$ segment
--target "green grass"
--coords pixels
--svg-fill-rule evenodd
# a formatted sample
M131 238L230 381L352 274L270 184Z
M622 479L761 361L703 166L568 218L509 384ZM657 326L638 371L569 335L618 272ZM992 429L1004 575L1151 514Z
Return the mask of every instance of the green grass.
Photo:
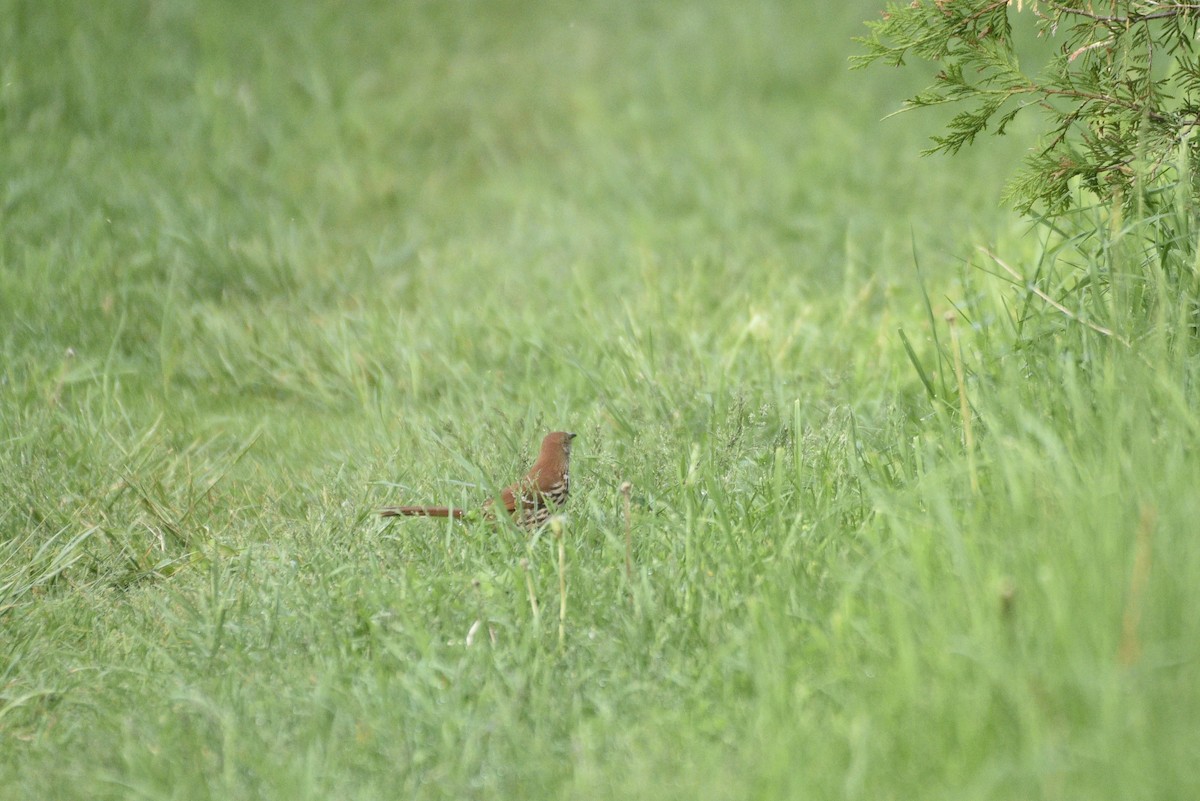
M1186 799L1199 795L1200 492L1194 343L1170 336L1195 294L1188 269L1142 253L1138 228L1058 245L996 205L1003 183L1024 145L1022 131L954 160L916 158L936 118L882 119L921 76L846 70L871 3L332 3L0 2L0 798L537 798ZM378 520L383 502L476 503L523 469L546 430L577 431L561 611L558 543L480 524ZM1010 282L977 244L1040 282L1107 337ZM626 577L623 481L632 483L633 574ZM966 452L954 342L959 342L974 450ZM942 314L957 308L957 341Z

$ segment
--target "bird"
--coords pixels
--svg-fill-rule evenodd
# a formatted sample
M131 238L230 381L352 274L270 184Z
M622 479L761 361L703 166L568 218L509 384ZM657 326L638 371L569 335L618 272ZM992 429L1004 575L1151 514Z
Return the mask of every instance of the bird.
M571 442L577 434L559 431L547 434L544 438L536 461L523 478L503 489L500 494L501 503L517 525L532 530L545 523L551 515L566 503L570 487L569 464ZM465 518L468 514L464 508L419 505L415 506L388 506L379 510L382 517L412 516ZM484 515L493 514L494 499L488 499L483 506Z

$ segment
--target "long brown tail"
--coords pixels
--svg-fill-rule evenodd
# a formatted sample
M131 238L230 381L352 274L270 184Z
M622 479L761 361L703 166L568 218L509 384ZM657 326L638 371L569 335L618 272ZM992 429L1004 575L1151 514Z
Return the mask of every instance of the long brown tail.
M380 515L384 517L405 516L450 517L458 519L463 518L465 513L463 509L435 506L391 506L380 509Z

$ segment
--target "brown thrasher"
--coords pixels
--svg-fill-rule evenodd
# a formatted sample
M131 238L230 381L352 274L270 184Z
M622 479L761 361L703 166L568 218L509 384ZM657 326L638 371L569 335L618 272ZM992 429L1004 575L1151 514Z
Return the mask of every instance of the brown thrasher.
M534 528L544 523L552 513L566 502L569 491L569 461L572 439L577 435L567 432L552 432L543 439L537 460L522 479L504 489L500 494L500 501L518 525L527 528ZM465 509L441 506L389 506L379 510L383 517L404 516L451 517L460 519L466 516ZM490 514L494 499L488 499L483 507L484 513Z

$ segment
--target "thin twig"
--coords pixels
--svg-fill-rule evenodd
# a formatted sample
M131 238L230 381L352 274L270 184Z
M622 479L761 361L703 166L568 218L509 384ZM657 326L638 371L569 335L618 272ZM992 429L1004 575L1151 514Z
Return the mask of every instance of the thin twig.
M1164 123L1169 122L1170 118L1166 115L1149 109L1135 102L1108 95L1071 89L1053 89L1038 87L1030 91L1035 91L1049 97L1053 96L1064 97L1079 101L1092 101L1119 107L1142 114L1155 122Z
M1136 14L1125 16L1103 15L1081 9L1065 7L1057 3L1049 3L1050 7L1064 15L1082 17L1099 22L1127 25L1142 22L1179 16L1182 12L1200 9L1200 4L1177 4L1165 10L1143 15Z

